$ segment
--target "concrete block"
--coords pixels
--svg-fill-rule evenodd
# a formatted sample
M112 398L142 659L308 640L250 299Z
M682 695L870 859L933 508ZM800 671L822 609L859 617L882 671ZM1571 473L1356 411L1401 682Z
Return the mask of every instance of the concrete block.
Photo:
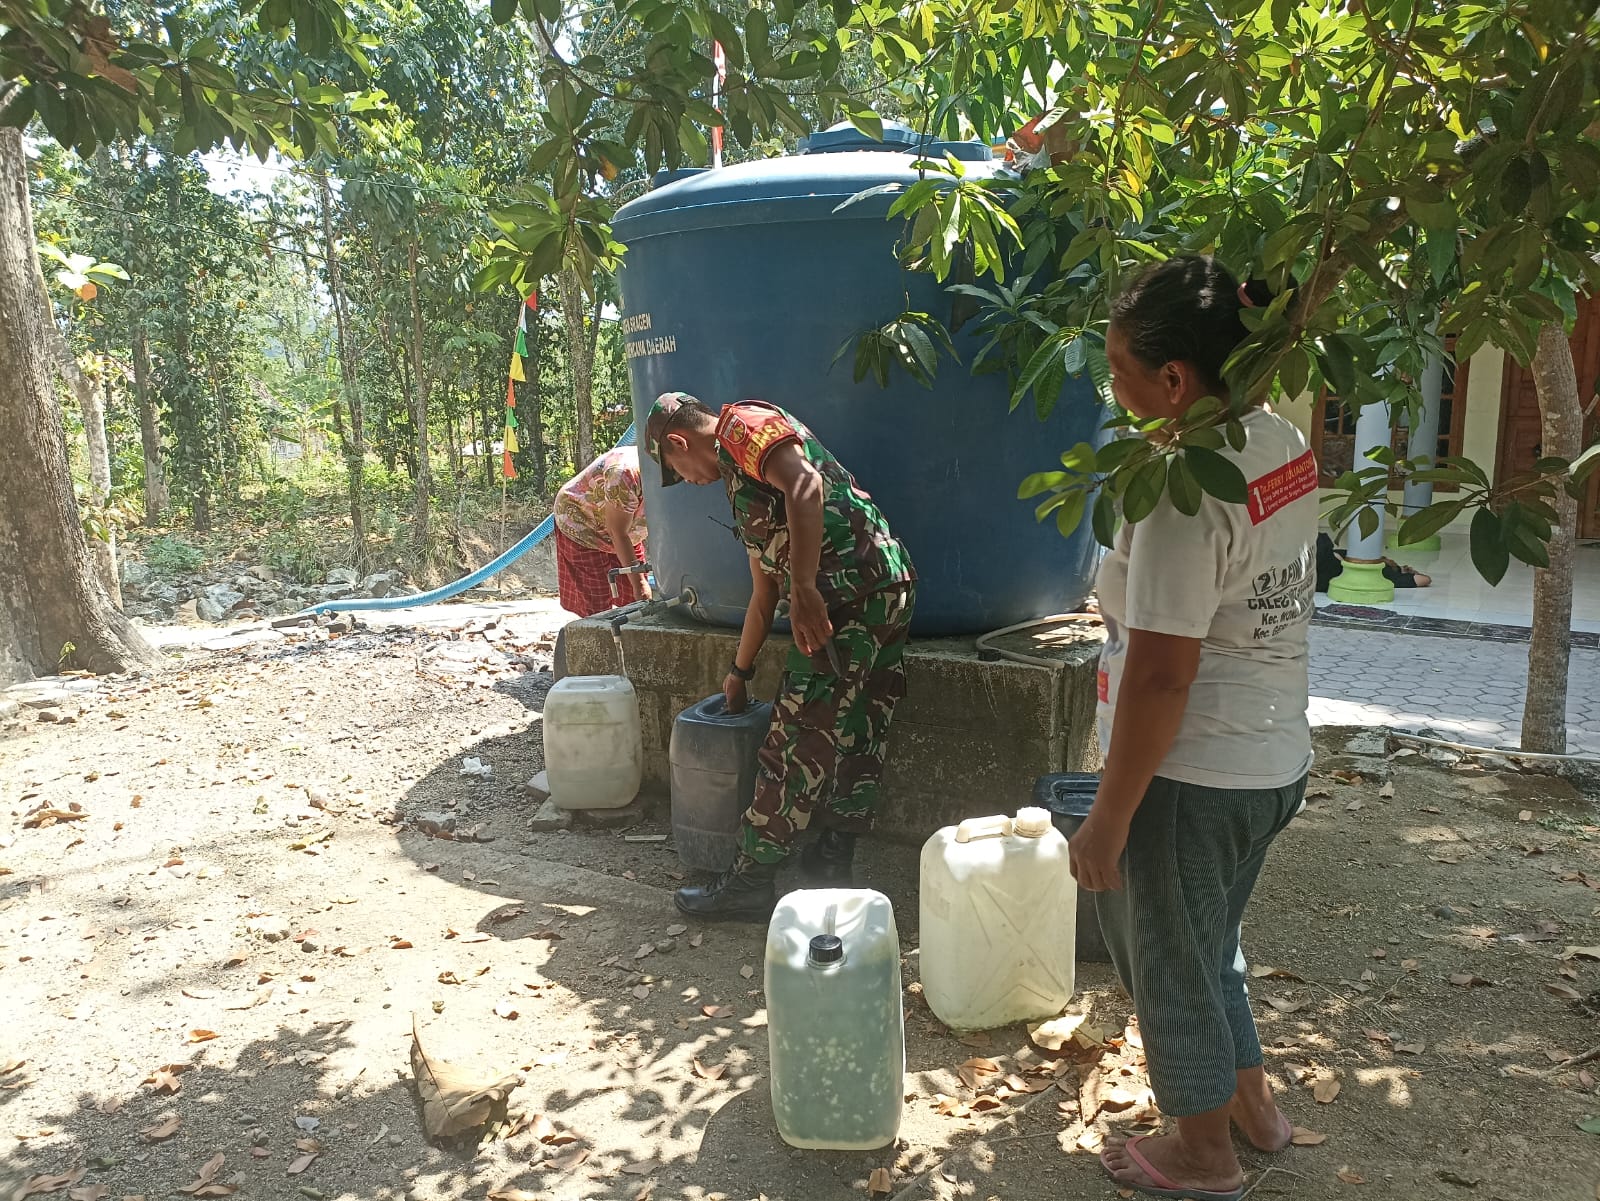
M636 824L645 818L649 800L643 794L622 807L603 809L584 809L568 811L579 824L595 828L614 828Z
M571 811L565 810L556 805L553 800L546 799L529 820L529 829L535 832L550 832L564 830L570 827L573 819Z
M1055 771L1098 771L1101 760L1095 728L1096 670L1102 635L1097 627L1059 629L1046 637L1014 635L998 641L1002 647L1055 661L1052 667L980 658L970 638L915 640L907 650L908 695L898 709L891 736L879 830L887 836L919 842L941 826L972 816L1010 810L1028 802L1035 777ZM670 788L669 746L673 722L681 711L720 689L737 643L737 631L703 626L676 611L633 619L622 631L626 672L639 694L646 790L665 794ZM562 636L571 675L616 674L619 664L608 624L590 620L570 623ZM762 699L775 696L791 641L774 635L758 658L751 694Z

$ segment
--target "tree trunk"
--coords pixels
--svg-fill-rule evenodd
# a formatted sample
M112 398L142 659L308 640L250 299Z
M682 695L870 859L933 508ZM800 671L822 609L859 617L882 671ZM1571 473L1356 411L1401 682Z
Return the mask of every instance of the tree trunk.
M575 469L580 471L594 459L592 397L593 344L585 331L583 294L576 270L567 269L563 274L562 306L567 325L569 357L575 410Z
M164 473L158 416L150 387L148 345L140 312L137 317L133 338L133 375L136 402L139 414L144 471L144 524L161 525L165 520L170 501Z
M1573 567L1578 507L1576 499L1563 490L1559 491L1554 503L1559 518L1548 545L1550 567L1535 570L1534 598L1521 743L1523 751L1563 755L1567 747L1566 712L1571 652L1571 628L1573 597ZM1582 452L1582 416L1572 352L1563 325L1553 324L1542 327L1532 368L1542 424L1541 455L1573 460Z
M320 207L325 259L335 321L336 347L341 372L342 388L349 413L349 431L337 430L346 466L351 528L353 566L358 573L365 574L369 565L364 506L364 479L365 441L362 399L355 367L348 343L346 306L339 261L332 229L332 196L327 174L324 170L318 175Z
M381 456L389 473L394 474L397 469L397 451L390 427L389 407L386 395L380 395L377 411L377 433ZM379 337L386 361L392 362L396 357L393 347L389 314L385 309L379 313Z
M17 129L0 129L0 423L6 434L0 441L0 678L21 679L53 674L65 665L106 673L154 663L155 653L133 627L112 608L91 562L69 473L63 432L53 394L52 320L35 249L22 136Z
M409 249L409 267L408 288L411 322L411 352L413 387L413 420L415 428L417 461L414 476L415 496L412 537L413 551L420 565L426 565L428 555L431 482L428 417L428 386L423 349L423 321L419 298L418 277L419 272L417 239L413 236Z
M58 370L77 400L84 425L91 501L103 510L109 499L112 484L110 458L106 429L105 410L100 393L80 368L59 328L51 321L49 329ZM116 533L109 520L104 520L105 538L89 538L89 546L101 583L114 606L120 610L122 603L116 556Z

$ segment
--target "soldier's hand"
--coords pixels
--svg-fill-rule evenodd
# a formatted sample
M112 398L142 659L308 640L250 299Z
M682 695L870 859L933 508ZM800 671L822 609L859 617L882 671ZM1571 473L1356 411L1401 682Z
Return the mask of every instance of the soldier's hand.
M730 672L725 678L723 685L723 693L725 701L725 711L730 714L737 714L743 712L747 704L747 683Z
M814 585L796 586L792 588L790 600L790 623L796 642L804 654L812 655L821 650L833 634L833 628L827 612L826 605L818 589Z

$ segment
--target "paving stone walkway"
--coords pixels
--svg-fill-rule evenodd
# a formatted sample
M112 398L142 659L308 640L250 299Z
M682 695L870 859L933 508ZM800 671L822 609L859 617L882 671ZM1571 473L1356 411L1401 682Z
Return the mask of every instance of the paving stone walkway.
M1445 739L1486 746L1516 746L1525 694L1527 643L1330 626L1319 622L1311 631L1311 718L1315 725L1374 725L1415 731L1427 726ZM1600 650L1573 650L1568 700L1569 752L1600 756Z

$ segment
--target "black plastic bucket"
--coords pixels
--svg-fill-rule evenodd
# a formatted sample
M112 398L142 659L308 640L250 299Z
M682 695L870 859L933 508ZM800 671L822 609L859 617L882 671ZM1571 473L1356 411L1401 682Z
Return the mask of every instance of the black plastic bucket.
M1099 785L1099 776L1088 773L1056 773L1039 777L1035 784L1032 804L1051 811L1053 823L1063 836L1070 840L1088 815ZM1101 933L1094 894L1079 887L1078 893L1076 929L1076 958L1079 962L1110 963L1110 957Z

